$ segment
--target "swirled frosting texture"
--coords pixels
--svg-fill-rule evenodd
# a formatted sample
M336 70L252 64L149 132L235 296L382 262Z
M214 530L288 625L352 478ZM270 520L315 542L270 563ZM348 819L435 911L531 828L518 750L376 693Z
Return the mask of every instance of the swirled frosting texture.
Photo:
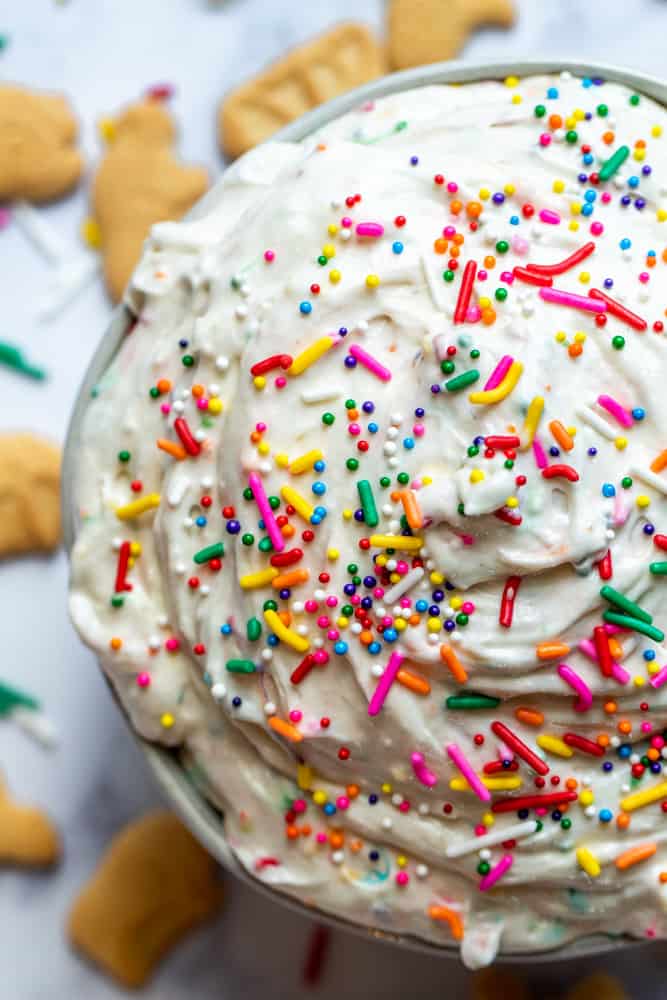
M443 944L458 940L468 965L488 963L498 949L533 951L594 932L666 937L663 758L664 554L667 424L664 416L666 172L664 109L619 85L564 76L416 90L361 107L302 145L269 144L237 162L192 222L156 225L127 295L137 320L92 396L81 432L77 492L81 522L72 562L71 609L74 623L99 656L136 729L149 739L179 748L191 779L223 810L226 837L234 855L256 878L299 900L362 924Z

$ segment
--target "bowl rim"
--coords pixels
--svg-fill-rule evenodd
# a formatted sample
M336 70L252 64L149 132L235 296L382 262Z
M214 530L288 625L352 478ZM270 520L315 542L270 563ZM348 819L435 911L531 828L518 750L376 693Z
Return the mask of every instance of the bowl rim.
M416 67L382 77L337 97L297 118L271 137L270 142L298 142L360 104L403 91L432 85L455 84L565 72L578 76L600 77L632 87L667 106L667 82L657 77L627 68L586 60L550 59L542 60L464 62L457 60ZM458 956L458 945L448 942L435 944L409 934L387 932L310 906L258 880L237 860L226 840L221 812L192 784L178 756L178 748L172 749L149 742L135 731L124 708L111 683L106 680L130 731L143 753L162 793L194 835L223 866L252 888L293 911L334 928L340 928L368 938L441 958ZM64 545L69 558L76 537L77 523L75 492L78 445L83 419L94 386L111 362L135 320L135 315L124 302L116 307L109 326L92 356L78 391L68 426L63 451L61 490ZM534 951L501 951L496 961L532 964L565 961L604 953L620 947L647 948L657 943L621 936L615 938L596 933L577 938L553 949ZM217 184L188 213L194 218L206 211L209 198L214 198Z

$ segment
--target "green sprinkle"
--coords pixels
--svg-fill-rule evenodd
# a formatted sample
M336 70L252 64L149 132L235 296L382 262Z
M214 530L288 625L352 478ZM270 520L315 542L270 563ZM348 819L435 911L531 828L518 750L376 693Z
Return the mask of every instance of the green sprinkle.
M254 536L250 533L243 533L241 540L243 545L248 546L252 546L254 543Z
M199 564L203 564L214 558L221 558L225 555L224 545L221 541L210 545L198 551L193 557L195 563Z
M602 117L606 117L608 114L608 106L605 104L599 104L596 109L598 116Z
M379 481L380 486L384 489L388 488L391 484L391 479L387 476L382 476Z
M494 295L496 300L500 302L504 302L508 296L508 291L504 288L496 288Z
M346 466L348 470L353 471L357 470L359 466L359 461L355 458L348 458L346 461Z
M277 611L277 602L271 599L264 602L263 607L264 611L268 610L272 610Z
M4 365L20 373L28 376L36 380L43 380L47 377L44 369L31 365L25 358L21 351L16 347L8 343L0 341L0 364Z
M480 876L484 876L488 874L490 870L490 865L488 861L480 861L477 867L477 872Z
M504 467L509 470L511 470L514 466L514 461L510 459L507 459L504 463Z
M376 527L379 522L379 518L370 482L367 480L360 480L357 484L357 488L365 522L370 527Z
M115 608L121 608L124 604L124 595L116 594L112 596L110 602L111 606Z
M354 563L351 563L347 565L347 571L350 575L354 575L358 573L358 565Z
M667 575L667 561L662 561L660 562L652 562L649 567L650 571L653 575Z
M192 367L195 363L195 358L191 355L187 354L182 357L182 362L185 367Z
M455 276L454 271L450 269L444 271L442 276L444 281L448 282L452 282Z
M328 258L324 255L320 255L317 259L318 264L322 266L326 266L328 262Z
M629 102L631 106L638 106L640 102L640 96L636 94L634 94L629 98Z
M347 410L354 409L356 408L356 400L350 398L346 400L344 405Z
M642 621L651 624L653 620L652 616L638 605L625 596L608 585L604 585L600 591L600 596L611 603L615 605L628 615L633 616Z
M606 181L614 175L626 160L630 154L630 148L626 145L622 145L602 165L598 173L600 181Z
M542 104L537 104L534 109L534 113L537 118L541 118L545 116L547 108Z
M397 482L401 485L407 485L410 478L408 473L403 471L398 474L397 478Z
M251 660L243 659L229 659L226 664L226 669L230 672L234 673L249 674L254 673L256 670L255 664Z
M341 613L344 617L349 618L353 615L354 611L354 607L351 605L344 605L341 609Z
M566 817L561 820L560 825L563 830L569 830L571 827L572 823L570 819Z
M39 702L31 696L0 681L0 717L7 716L16 708L27 708L35 710L39 709Z
M273 546L270 539L267 535L259 541L258 546L259 550L265 553L273 551Z
M245 487L243 491L243 495L245 500L249 501L253 500L253 496L254 496L251 488L249 487Z
M121 462L126 463L130 460L131 456L130 452L126 450L121 450L118 454L118 460Z
M471 369L451 379L444 383L444 388L449 392L455 392L464 389L478 381L480 377L479 371L475 369Z
M329 412L325 412L322 416L322 421L325 425L329 426L333 425L335 421L335 417L333 413Z
M613 348L617 350L622 350L625 345L625 338L621 335L615 335L612 339L611 343Z
M281 502L279 497L272 495L268 497L269 504L272 510L275 510L279 508Z
M456 622L459 626L464 627L468 624L469 620L469 616L464 613L459 613L456 617Z
M248 641L257 641L260 637L262 633L262 625L256 617L253 617L248 620L246 629Z
M441 371L445 374L449 375L453 373L455 369L455 364L450 360L446 360L441 362Z
M570 144L576 143L578 139L578 133L574 130L568 130L565 137L566 141Z
M470 352L470 357L472 360L476 360L480 357L480 353L479 349L473 348Z
M475 458L479 453L479 447L475 445L468 446L467 453L468 457Z
M154 386L149 389L149 394L152 399L156 399L160 397L160 393L159 389L155 386Z
M605 611L603 615L604 620L608 622L643 634L657 642L662 642L665 637L663 631L650 624L637 618L628 616L612 611Z
M449 709L476 710L483 710L495 708L501 703L499 698L470 692L472 693L455 695L446 698L445 706Z
M633 481L631 477L627 476L621 480L621 485L624 489L628 489L632 487Z
M505 240L499 240L495 246L497 252L501 254L508 252L509 248L509 242Z

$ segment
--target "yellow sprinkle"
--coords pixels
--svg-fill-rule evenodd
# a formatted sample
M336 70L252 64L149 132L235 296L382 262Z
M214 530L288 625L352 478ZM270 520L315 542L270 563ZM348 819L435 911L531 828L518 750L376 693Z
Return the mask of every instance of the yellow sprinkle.
M271 450L270 444L265 441L261 441L257 446L257 450L260 455L265 456L269 454Z
M93 217L88 217L81 223L81 234L82 238L87 245L93 249L99 249L102 244L102 238L100 226Z
M173 727L175 720L172 714L167 712L162 714L160 721L162 726L167 729Z
M644 677L640 675L638 675L633 678L633 684L637 687L641 687L645 685L646 681Z
M385 794L391 794L392 790L392 785L386 782L381 785L381 791Z
M656 212L656 217L659 222L663 222L667 220L667 209L661 209Z
M266 385L266 379L263 375L253 377L253 384L257 390L263 390Z
M302 790L309 790L312 783L313 774L311 768L304 764L298 764L297 769L297 781L298 787Z
M585 284L590 281L590 272L584 271L579 274L579 279L580 283Z
M396 583L400 580L400 576L401 575L396 572L390 574L390 582L395 583Z
M417 551L423 546L423 539L418 536L411 537L407 536L385 535L375 534L370 537L370 543L372 547L381 548L390 548L398 550Z
M368 288L377 288L380 284L380 279L378 275L374 274L370 274L366 276L365 283Z
M565 119L565 125L567 129L571 129L575 128L576 120L573 113Z
M541 734L536 738L536 742L539 747L547 752L551 753L564 758L568 758L573 757L574 750L557 737L546 734Z
M587 338L587 334L581 331L577 331L574 336L574 341L578 343L584 343Z
M659 138L662 134L662 127L659 125L654 125L651 129L651 135L655 138Z
M511 100L512 104L514 104L518 105L518 104L522 103L522 96L519 94L513 94Z
M348 627L350 620L349 618L343 616L339 616L336 621L337 626L340 628L344 628Z
M340 282L342 274L340 270L336 269L332 269L329 273L329 280L332 284L336 284Z
M396 630L396 631L400 632L404 631L407 627L407 622L402 618L400 617L394 620L393 626Z
M290 486L283 486L281 489L281 495L285 502L293 506L297 513L309 524L314 513L314 509L301 494Z
M239 584L243 590L260 588L269 585L276 576L279 575L279 570L274 567L269 567L263 570L243 575L239 579Z
M427 475L423 475L422 478L422 485L425 486L430 485L433 481L432 477Z
M439 618L435 617L427 618L427 630L431 633L436 633L440 630L441 626L441 622Z
M649 506L651 502L648 496L643 494L636 497L636 505L640 508L645 508Z
M555 339L557 343L562 343L566 341L566 333L563 331L558 331L555 335Z
M313 801L317 805L324 805L327 801L327 794L322 790L318 790L313 793L312 797Z
M513 195L516 189L514 184L510 183L505 184L503 189L505 194L509 196Z
M221 413L223 409L223 403L219 398L215 397L210 399L209 398L208 408L207 412L208 412L214 415L217 415Z
M386 566L388 561L388 557L383 553L378 556L376 560L377 565L382 567Z
M332 244L325 244L322 250L322 254L329 259L333 258L336 253L336 247Z
M662 669L660 664L652 660L647 666L647 672L652 676L659 672Z
M523 371L523 363L514 361L502 381L496 388L489 390L482 390L470 393L468 398L471 403L476 404L489 404L498 402L506 398L516 386L520 378Z
M485 478L484 472L480 469L473 469L470 473L469 479L471 483L475 483L483 481Z
M277 453L273 456L278 467L283 469L288 468L289 464L289 458L287 454L283 453Z
M637 147L633 152L633 156L636 161L640 162L644 160L646 156L646 152L645 148Z
M667 782L662 782L650 788L633 793L621 800L620 805L621 809L626 812L631 812L637 809L662 799L667 798Z
M578 231L580 227L579 223L575 220L571 220L568 225L569 230L573 232L577 232Z
M330 561L334 561L338 559L340 555L340 551L336 548L330 547L327 551L327 557Z
M320 449L313 449L293 460L289 465L289 472L293 475L298 475L311 469L316 461L322 460L324 456Z
M285 642L298 652L302 653L307 651L310 646L309 640L285 625L282 621L277 612L271 609L264 610L264 617L268 626L280 640Z
M408 859L403 855L398 855L395 860L396 860L396 864L398 868L403 868L408 864Z
M520 450L525 451L531 446L544 409L544 398L536 395L532 400L528 408L521 437L521 443Z
M580 215L582 206L580 202L572 202L570 205L570 210L573 215Z
M593 853L585 847L581 847L576 850L576 857L580 866L590 877L594 878L600 876L601 868L599 862Z
M430 575L429 579L431 583L439 585L443 583L445 578L443 574L437 571L433 571Z
M512 88L516 87L519 83L519 77L512 75L507 77L506 76L504 83L508 88Z
M511 791L521 788L523 783L521 776L515 775L504 777L489 777L485 775L479 775L481 783L488 789L492 791ZM470 787L466 779L461 777L455 777L450 780L449 785L450 789L457 791L468 791Z
M132 556L136 558L140 556L142 552L142 545L138 542L132 542L130 546L130 552Z
M327 232L332 236L336 235L339 230L339 229L338 225L334 223L330 223L327 228Z
M488 188L481 188L478 193L480 200L485 201L489 198L491 193Z
M353 516L353 512L351 509L347 508L342 511L342 515L344 520L351 520Z
M556 193L561 193L565 190L565 185L564 181L560 180L554 180L553 185L553 191Z
M576 122L581 121L585 119L585 114L584 110L580 109L574 109L573 116Z
M115 512L118 520L129 520L147 511L158 507L161 499L160 494L152 493L126 504L116 508Z
M478 302L480 308L483 309L490 307L492 305L492 301L489 297L485 296L480 296Z
M300 375L321 357L330 350L334 343L333 339L327 336L320 338L312 343L299 354L294 359L291 366L287 372L291 375Z
M491 813L485 813L482 817L482 822L484 826L489 827L493 826L495 822L495 816Z
M615 445L618 450L623 450L627 447L628 441L626 437L620 436L615 439Z
M585 789L580 793L578 802L583 806L586 807L594 803L594 795L591 790Z
M517 508L519 505L519 499L515 496L509 496L505 502L505 506L512 508Z
M114 119L109 117L104 117L99 120L97 124L98 131L103 141L109 143L113 142L116 136L116 127Z
M459 610L462 606L463 602L462 598L458 596L455 596L450 599L450 603L451 607L455 610Z

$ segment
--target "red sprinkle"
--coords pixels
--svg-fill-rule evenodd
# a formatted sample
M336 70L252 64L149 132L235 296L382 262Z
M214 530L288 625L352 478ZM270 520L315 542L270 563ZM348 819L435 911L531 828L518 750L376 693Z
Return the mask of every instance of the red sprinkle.
M545 479L560 478L564 478L571 482L575 482L579 480L579 474L571 466L564 464L555 464L542 469L542 475Z
M612 578L613 572L611 550L608 550L604 557L597 563L598 570L600 578L604 580L608 580ZM667 536L666 541L667 543Z
M605 752L604 748L598 744L574 733L565 733L563 736L563 742L570 746L597 757L604 756Z
M270 561L272 566L277 567L281 567L288 566L300 561L303 556L303 550L298 547L272 555Z
M553 264L547 265L527 264L527 270L535 274L548 275L548 276L559 275L569 270L585 259L594 252L596 245L592 242L588 242L564 260Z
M179 417L174 422L174 429L179 437L186 451L192 456L196 456L200 454L201 450L201 446L193 436L185 419Z
M279 367L287 371L291 366L293 362L293 358L287 354L275 354L260 361L253 365L250 370L253 376L258 376Z
M298 666L295 668L290 677L291 682L296 685L300 683L311 671L315 664L315 658L313 654L307 654Z
M616 300L610 297L605 293L595 288L589 289L588 297L606 302L608 312L617 318L624 321L626 324L639 331L644 331L647 327L647 322L642 318L628 309Z
M473 285L477 269L477 263L472 260L467 262L463 272L460 288L454 315L454 324L464 323L471 296Z
M527 808L539 808L557 804L575 801L578 797L577 792L558 792L554 793L530 795L501 799L492 804L491 809L493 813L499 813L512 812Z
M492 731L511 749L520 757L535 771L541 775L546 775L550 769L548 765L540 758L511 730L501 722L496 721L491 724Z
M506 628L511 627L513 618L515 598L521 583L521 577L517 576L510 576L506 581L502 596L499 617L499 624Z
M551 287L553 283L552 277L535 273L523 267L517 266L513 270L513 274L515 278L522 282L537 286L546 287Z
M602 673L606 677L611 677L613 672L613 663L609 645L609 638L604 626L596 626L593 631L593 639L598 659L598 663Z
M115 592L118 593L132 590L132 584L126 581L126 577L131 550L130 541L124 541L120 546L115 584Z

